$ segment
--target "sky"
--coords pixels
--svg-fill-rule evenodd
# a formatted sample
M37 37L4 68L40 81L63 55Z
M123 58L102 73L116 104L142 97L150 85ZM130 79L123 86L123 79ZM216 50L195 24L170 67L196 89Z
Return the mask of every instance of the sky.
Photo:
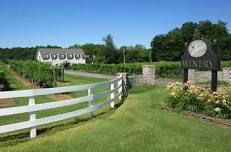
M111 34L113 36L115 45L118 47L125 45L131 45L140 44L150 48L150 43L154 36L166 33L170 30L176 27L180 27L184 22L191 21L197 22L203 20L210 20L215 23L220 20L227 22L229 31L231 31L231 0L0 0L0 47L4 48L9 47L29 47L45 45L56 45L64 47L68 47L74 44L83 44L88 43L103 44L102 40L107 34Z

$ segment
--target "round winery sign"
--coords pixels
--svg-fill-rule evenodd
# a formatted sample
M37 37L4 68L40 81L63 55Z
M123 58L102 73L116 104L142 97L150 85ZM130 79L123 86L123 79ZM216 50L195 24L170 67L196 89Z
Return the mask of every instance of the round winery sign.
M193 57L198 58L198 57L202 57L207 51L207 44L202 40L196 40L192 42L191 42L189 46L188 47L189 54Z
M187 82L188 78L188 69L195 69L203 71L212 71L212 80L213 82L211 86L213 86L211 88L213 91L216 90L217 76L217 71L220 70L220 61L217 54L215 53L217 52L216 48L214 44L213 45L206 39L199 39L193 41L187 46L186 47L182 56L181 57L181 65L184 70L184 78L183 83Z
M212 70L219 70L220 68L219 60L214 47L213 46L208 40L204 39L199 39L191 42L186 48L181 58L182 60L181 64L184 69L196 69L205 71Z

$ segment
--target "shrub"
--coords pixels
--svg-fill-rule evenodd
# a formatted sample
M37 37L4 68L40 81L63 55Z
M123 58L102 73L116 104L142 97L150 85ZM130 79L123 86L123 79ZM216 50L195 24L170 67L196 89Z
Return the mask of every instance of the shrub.
M10 86L5 76L5 65L4 64L0 62L0 91L6 91L10 89Z
M13 61L9 61L9 63L8 63L14 71L21 75L25 78L29 80L31 81L29 82L35 83L40 86L43 87L52 87L54 79L52 73L51 65L35 61L21 61L11 60Z
M184 84L177 82L168 85L167 87L170 91L171 96L167 98L167 104L174 109L179 112L184 111L190 111L198 113L203 113L203 114L215 117L226 118L231 118L231 89L230 85L228 86L223 86L219 88L216 92L211 93L209 88L206 86L197 85L193 82L192 81L188 81L188 82Z
M150 64L155 65L156 69L156 74L157 78L177 78L181 77L182 73L180 62L174 62L160 61L162 62L143 63L137 63L117 64L75 64L70 67L70 69L74 70L90 72L102 73L109 74L115 74L119 72L125 72L130 74L131 75L137 75L142 74L142 65L146 64ZM222 67L231 67L231 61L225 61L223 62L222 63Z
M180 66L180 62L157 62L156 64L155 62L156 68L157 77L166 78L176 78L180 76L181 76L181 70L182 70Z
M128 73L132 75L136 74L137 75L142 74L142 65L144 64L138 63L129 63L127 64L75 64L70 67L71 70L76 70L81 71L92 72L110 74L115 74L119 72L124 72ZM148 64L152 64L156 66L156 71L157 77L178 77L181 73L180 65L179 62L158 62L156 63L146 63Z
M221 64L222 67L231 67L231 61L222 61Z
M115 74L119 72L126 72L130 74L141 74L142 72L142 65L140 64L108 64L73 64L70 69L74 70L90 72L102 73L111 74Z

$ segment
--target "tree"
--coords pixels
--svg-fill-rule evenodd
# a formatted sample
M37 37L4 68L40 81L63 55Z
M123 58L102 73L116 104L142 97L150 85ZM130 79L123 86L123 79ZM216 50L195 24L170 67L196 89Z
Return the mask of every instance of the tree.
M74 45L67 47L71 49L76 48L74 49L78 48L81 48L81 45L75 44Z
M194 33L197 28L197 23L191 22L187 22L183 24L180 30L183 40L183 41L188 43L192 41L194 37Z
M88 44L81 45L80 48L82 48L86 54L90 56L89 64L90 63L103 63L105 60L105 55L106 49L104 45L99 44L95 44L87 43Z
M105 55L105 63L111 64L114 63L120 63L121 61L121 56L122 56L120 51L117 51L114 45L113 39L112 35L108 34L107 36L103 38L103 40L105 43L106 50Z
M147 62L149 61L149 57L150 51L143 46L143 45L138 44L134 46L127 46L126 49L126 62L130 63L133 62Z
M184 23L181 27L182 28L175 28L167 33L168 34L163 34L155 36L151 42L151 46L153 61L158 61L162 60L175 61L180 60L180 56L185 46L184 44L186 43L190 43L192 40L200 38L206 38L212 42L215 38L217 40L217 44L219 48L222 60L230 60L231 58L231 34L229 33L225 22L219 21L217 22L219 23L213 23L207 20L205 21L200 21L199 23L189 22Z

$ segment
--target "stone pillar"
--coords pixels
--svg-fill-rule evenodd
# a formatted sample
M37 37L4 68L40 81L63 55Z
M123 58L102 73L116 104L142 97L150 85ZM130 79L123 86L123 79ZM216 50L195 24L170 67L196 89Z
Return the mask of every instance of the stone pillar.
M225 67L224 66L222 73L222 80L228 82L229 82L231 77L230 78L231 74L230 71L231 73L231 68Z
M196 81L196 73L195 69L188 69L188 81Z
M196 82L202 82L211 81L212 79L212 71L196 71Z
M143 65L142 67L142 71L143 83L154 84L155 84L155 65Z

